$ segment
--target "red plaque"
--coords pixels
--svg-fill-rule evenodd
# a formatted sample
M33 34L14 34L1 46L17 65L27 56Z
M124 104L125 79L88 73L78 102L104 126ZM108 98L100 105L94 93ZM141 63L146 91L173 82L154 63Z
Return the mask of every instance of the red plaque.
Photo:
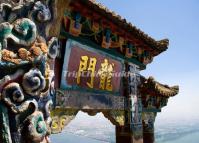
M121 79L122 65L123 64L119 61L114 59L114 57L111 57L107 54L105 52L99 51L88 46L83 45L79 43L69 40L66 45L66 51L65 55L63 71L62 80L62 87L72 87L88 89L100 90L114 92L119 92Z

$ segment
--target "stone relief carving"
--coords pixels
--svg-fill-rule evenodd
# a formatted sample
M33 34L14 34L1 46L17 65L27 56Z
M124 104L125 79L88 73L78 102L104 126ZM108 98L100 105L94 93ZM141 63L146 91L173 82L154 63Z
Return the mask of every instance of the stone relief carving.
M7 143L50 143L49 135L51 134L51 128L52 120L50 116L50 111L49 109L53 103L52 100L52 94L55 94L53 85L54 81L53 63L58 51L59 44L57 38L53 37L48 37L47 33L48 26L53 19L52 9L53 0L42 1L34 0L1 0L0 5L0 67L1 71L0 76L0 108L1 112L0 117L1 130L0 138L0 142Z

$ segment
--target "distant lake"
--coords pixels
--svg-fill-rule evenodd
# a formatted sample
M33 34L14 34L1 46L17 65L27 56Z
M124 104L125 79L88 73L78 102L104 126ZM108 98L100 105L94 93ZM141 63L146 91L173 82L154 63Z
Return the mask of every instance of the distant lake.
M93 139L88 138L83 136L78 136L71 133L63 133L59 134L53 135L51 137L52 143L109 143L111 142L106 142ZM199 132L195 132L197 133L193 133L186 135L185 136L171 141L161 142L156 142L159 143L198 143L199 137Z
M52 135L51 138L52 143L110 143L108 142L101 141L93 139L92 139L82 136L75 135L70 133L62 133L60 134Z
M163 143L198 143L199 141L199 132L195 132L197 133L192 133L184 136L184 137L171 141L165 142Z
M70 124L65 127L62 133L54 135L51 136L52 143L115 143L115 126L110 123L102 114L98 114L95 116L91 117L84 113L80 113L76 117ZM163 119L156 120L155 129L156 143L199 143L199 117L197 117L197 118L173 120Z

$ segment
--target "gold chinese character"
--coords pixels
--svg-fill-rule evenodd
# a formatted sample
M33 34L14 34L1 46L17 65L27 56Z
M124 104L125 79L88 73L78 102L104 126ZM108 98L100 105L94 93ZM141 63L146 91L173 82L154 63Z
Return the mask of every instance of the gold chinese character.
M82 72L84 72L87 68L88 56L82 56L81 59L78 72L77 75L77 84L80 84L80 80Z
M107 75L107 81L106 88L108 91L112 91L112 83L111 83L113 72L113 68L114 64L110 64L109 66L108 64Z
M109 64L107 58L106 60L105 58L104 63L101 64L101 68L98 72L98 73L100 77L100 83L99 88L104 90L105 89L109 91L112 91L112 83L111 83L113 72L113 68L114 64Z
M96 58L90 58L90 63L89 64L88 71L91 71L91 78L90 82L87 82L87 85L91 88L93 88L94 82L95 71L96 63L97 62Z
M78 72L77 75L77 84L80 84L81 80L80 81L81 75L83 72L91 71L90 72L91 79L90 82L87 82L87 86L91 88L93 88L94 84L95 69L97 61L96 58L90 58L89 66L88 64L88 60L89 60L88 56L82 56L81 59Z

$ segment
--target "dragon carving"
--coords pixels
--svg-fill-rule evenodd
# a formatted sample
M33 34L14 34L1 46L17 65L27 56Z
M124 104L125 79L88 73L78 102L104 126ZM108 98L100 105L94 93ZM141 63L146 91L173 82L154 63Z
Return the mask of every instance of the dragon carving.
M0 67L1 71L0 76L0 130L0 142L7 143L50 143L49 135L51 134L51 128L52 120L50 116L50 108L52 104L53 83L54 75L52 66L58 52L59 43L57 38L48 36L47 32L48 26L53 20L53 0L9 0L1 0L0 5Z

